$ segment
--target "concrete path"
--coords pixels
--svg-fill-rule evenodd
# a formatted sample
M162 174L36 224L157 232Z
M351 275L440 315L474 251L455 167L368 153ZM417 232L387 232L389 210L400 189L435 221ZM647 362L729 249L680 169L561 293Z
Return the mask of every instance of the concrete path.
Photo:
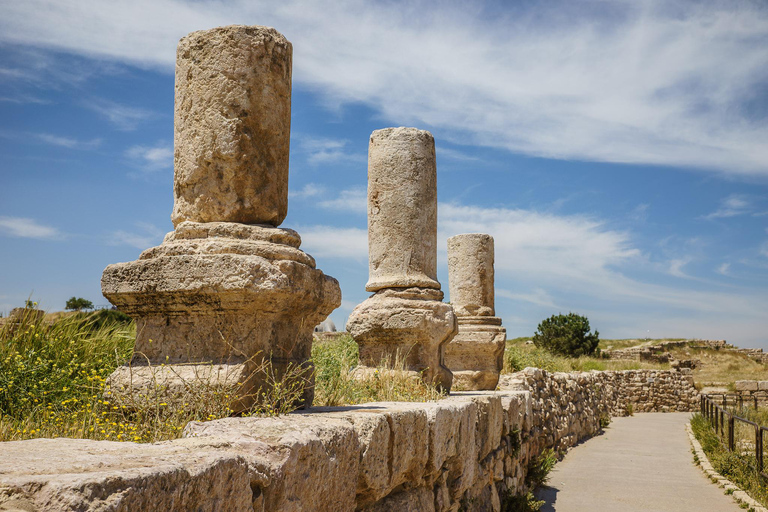
M591 439L572 449L551 473L547 488L539 489L538 498L546 501L541 512L630 512L741 512L740 507L718 487L705 477L700 468L694 465L691 447L685 428L690 413L639 413L632 417L615 418L603 434Z

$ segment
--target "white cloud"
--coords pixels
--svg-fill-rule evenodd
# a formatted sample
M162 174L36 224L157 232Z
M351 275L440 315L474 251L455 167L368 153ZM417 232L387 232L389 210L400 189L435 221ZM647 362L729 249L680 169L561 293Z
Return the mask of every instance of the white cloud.
M306 199L322 195L325 193L325 188L320 185L312 183L304 185L301 190L297 191L289 191L289 198L302 199Z
M122 230L118 230L107 236L107 245L127 245L142 250L148 249L161 243L163 238L164 232L159 228L149 223L138 222L134 225L139 228L139 232L131 232Z
M730 268L731 264L727 262L723 263L717 268L717 272L722 275L727 276L731 275L730 274Z
M40 224L32 218L0 216L0 232L12 237L29 238L47 240L53 240L62 238L63 234L56 228Z
M632 247L628 233L608 230L603 221L584 216L563 216L520 209L488 208L439 203L439 240L461 233L484 232L495 237L496 268L503 273L520 273L544 278L548 281L585 282L606 277L611 268L640 257L640 251Z
M562 309L555 302L548 292L541 288L534 288L528 293L514 293L505 289L496 287L495 292L495 296L498 303L498 298L502 298L532 303L533 304L550 308L554 310L557 309Z
M685 278L691 277L682 270L686 265L693 260L687 256L687 258L675 259L670 260L669 263L668 273L674 277Z
M468 144L495 146L530 155L558 158L697 167L734 175L768 175L768 126L748 105L758 97L768 75L768 46L760 43L768 32L768 8L757 2L676 1L513 3L504 13L478 3L454 3L435 9L425 2L362 3L351 0L322 4L305 0L275 3L163 0L137 0L130 2L30 0L5 4L0 26L1 40L172 70L177 39L189 31L232 23L259 23L278 27L294 44L294 82L321 93L329 105L364 103L374 108L385 122L438 128L442 137ZM341 158L342 150L330 147L317 153L318 160Z
M163 142L159 142L153 146L136 145L126 150L125 155L136 162L143 168L148 171L154 171L173 167L174 150L171 144Z
M345 211L366 215L367 209L367 193L366 188L354 188L341 191L337 197L319 202L319 206L327 209Z
M726 218L748 214L753 210L752 204L748 197L737 194L732 194L721 201L720 207L715 211L709 214L705 218L707 219Z
M301 235L303 250L316 257L329 257L346 259L367 260L368 255L367 230L359 228L342 228L331 226L316 225L297 228Z
M134 107L123 105L109 100L96 98L82 104L87 108L92 110L103 116L120 130L127 131L135 130L141 122L154 117L154 113L147 109L140 107Z
M39 133L34 135L41 141L51 145L73 149L95 149L101 144L102 140L97 138L86 141L81 141L77 139L44 133Z
M365 163L367 157L363 154L351 153L346 149L350 141L345 140L319 137L303 136L296 136L300 151L306 155L307 162L311 165L317 165L344 162L359 163Z

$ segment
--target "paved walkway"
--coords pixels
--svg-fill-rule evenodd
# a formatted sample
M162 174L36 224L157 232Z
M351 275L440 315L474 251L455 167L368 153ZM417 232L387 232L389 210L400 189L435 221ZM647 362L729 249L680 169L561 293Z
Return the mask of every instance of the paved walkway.
M632 417L615 418L603 434L591 439L572 449L550 474L548 486L537 493L538 498L546 501L541 512L630 512L742 512L738 505L718 487L707 479L699 467L694 465L690 443L685 429L690 413L639 413Z

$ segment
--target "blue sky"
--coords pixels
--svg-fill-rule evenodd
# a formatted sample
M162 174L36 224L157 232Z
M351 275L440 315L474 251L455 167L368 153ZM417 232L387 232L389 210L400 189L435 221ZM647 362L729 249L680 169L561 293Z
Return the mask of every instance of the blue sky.
M370 131L389 126L417 126L435 134L438 162L439 232L439 277L447 293L446 237L463 232L489 232L496 238L496 307L511 337L532 334L540 320L560 311L585 314L604 337L721 337L742 346L768 347L768 6L763 2L618 1L445 3L417 2L282 2L139 0L125 2L94 0L0 0L0 310L6 313L30 296L48 310L60 310L71 295L105 304L98 280L108 263L132 260L172 229L173 67L177 40L190 31L234 23L274 26L294 44L294 57L289 215L283 225L297 230L321 269L340 280L344 303L331 317L342 326L351 309L366 297L367 263L365 200L367 145Z

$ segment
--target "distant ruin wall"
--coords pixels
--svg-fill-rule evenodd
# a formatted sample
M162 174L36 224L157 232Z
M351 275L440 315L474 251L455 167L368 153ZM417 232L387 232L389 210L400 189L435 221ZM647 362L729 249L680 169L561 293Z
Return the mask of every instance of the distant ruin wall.
M648 370L563 374L530 368L516 374L502 376L499 392L458 392L439 402L419 403L393 402L317 409L275 418L231 418L187 425L183 439L148 445L87 440L41 439L3 443L0 461L0 509L9 504L25 510L115 510L348 511L421 510L499 510L504 494L525 492L525 478L529 461L548 447L561 452L600 431L600 418L625 414L630 402L635 411L688 411L697 408L697 396L689 370L675 371Z

